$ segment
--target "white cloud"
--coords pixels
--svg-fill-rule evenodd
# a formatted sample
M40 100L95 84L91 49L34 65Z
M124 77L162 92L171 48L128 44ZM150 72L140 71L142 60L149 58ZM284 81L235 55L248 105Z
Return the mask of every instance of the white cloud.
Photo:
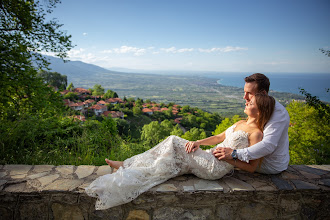
M227 46L228 47L220 48L215 48L205 49L199 48L198 50L201 52L209 53L216 52L225 52L223 53L229 52L233 52L237 51L248 50L248 48L237 47Z
M84 32L84 33L81 35L86 36L89 34Z
M114 48L113 51L115 53L121 54L132 53L136 56L140 56L146 53L146 49L142 48L133 47L127 46L122 46L119 48Z
M194 48L186 48L176 49L176 47L172 47L168 48L161 48L160 50L165 52L168 53L177 53L190 52L194 51Z

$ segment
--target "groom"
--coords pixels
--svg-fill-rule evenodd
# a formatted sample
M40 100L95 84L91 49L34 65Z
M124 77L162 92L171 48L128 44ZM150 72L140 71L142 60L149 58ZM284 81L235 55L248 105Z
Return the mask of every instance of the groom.
M262 141L247 148L234 150L229 148L218 147L213 153L219 160L234 159L238 159L242 161L249 162L249 160L253 160L263 158L261 165L257 170L257 172L268 174L277 174L287 169L290 157L289 156L289 149L288 130L290 119L285 107L276 101L274 112L265 127L263 133L263 139ZM254 95L258 93L263 93L268 94L270 83L268 77L260 73L256 73L245 78L244 94L244 98L248 103Z

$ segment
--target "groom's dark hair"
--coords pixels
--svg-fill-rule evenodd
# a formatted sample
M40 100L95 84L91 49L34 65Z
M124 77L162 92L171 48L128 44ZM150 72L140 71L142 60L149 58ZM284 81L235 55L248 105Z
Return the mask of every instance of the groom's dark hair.
M267 94L269 92L269 88L270 84L269 78L267 77L263 74L259 73L255 73L245 78L245 82L249 83L254 82L258 83L257 84L257 87L258 93L262 93L264 90Z

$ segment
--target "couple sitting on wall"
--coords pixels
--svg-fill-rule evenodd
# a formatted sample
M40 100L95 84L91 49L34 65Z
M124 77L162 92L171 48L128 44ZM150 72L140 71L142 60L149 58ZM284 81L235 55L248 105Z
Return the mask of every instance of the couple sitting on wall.
M123 161L113 161L106 159L107 164L114 168L119 169L114 173L105 175L98 178L89 185L86 189L86 193L91 196L98 198L96 205L96 209L105 209L126 203L131 201L141 194L154 186L164 182L169 179L184 174L191 173L201 178L211 180L220 178L231 171L236 167L251 172L258 172L268 174L276 174L286 170L289 162L289 145L288 136L289 116L285 108L272 97L268 95L270 83L268 78L264 74L257 73L245 78L244 97L246 101L244 113L248 116L246 120L241 120L230 127L223 133L200 140L196 141L189 141L176 136L170 136L159 144L144 153L134 156ZM213 148L205 151L199 148L200 145L217 145Z

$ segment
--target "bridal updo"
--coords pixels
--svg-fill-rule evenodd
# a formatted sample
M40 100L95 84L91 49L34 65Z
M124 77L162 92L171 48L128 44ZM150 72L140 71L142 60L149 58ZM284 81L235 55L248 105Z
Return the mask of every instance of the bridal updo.
M260 130L263 131L266 124L270 119L274 110L275 106L275 99L267 94L261 93L257 93L255 96L256 103L259 113L257 121L257 125Z

